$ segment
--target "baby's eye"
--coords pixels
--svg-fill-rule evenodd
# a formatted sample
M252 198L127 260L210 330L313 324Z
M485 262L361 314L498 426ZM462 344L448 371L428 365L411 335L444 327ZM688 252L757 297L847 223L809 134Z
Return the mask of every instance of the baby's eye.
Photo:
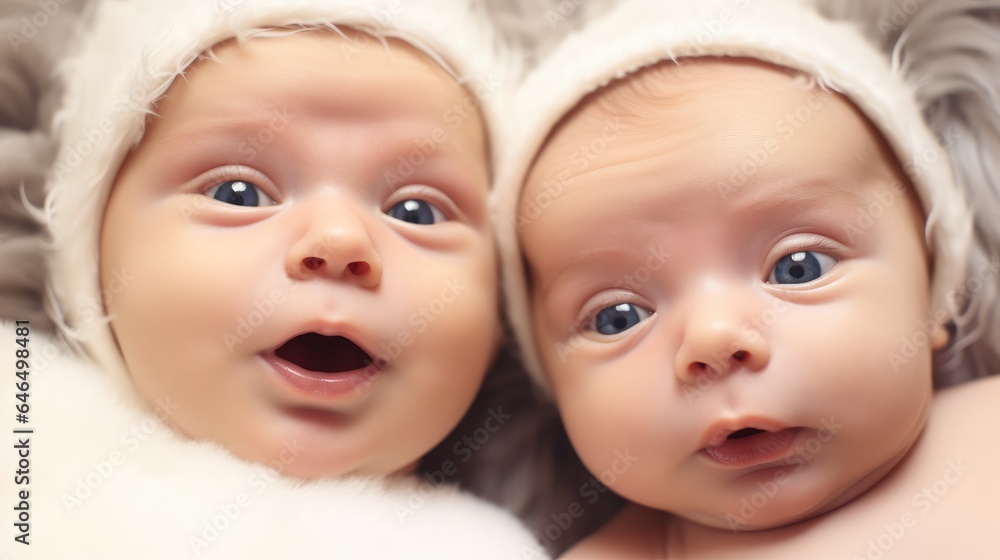
M252 183L246 181L236 180L230 180L212 187L204 194L220 201L229 204L246 207L252 207L273 205L277 203L272 199L261 189Z
M620 303L603 308L594 316L592 328L600 334L609 335L615 335L630 329L650 316L652 312L641 307L627 303Z
M409 223L421 225L431 225L445 221L447 219L442 211L431 203L422 200L414 199L409 199L400 202L389 208L386 213L391 217Z
M797 284L809 282L819 278L828 272L831 267L837 263L836 259L823 253L812 251L801 251L786 255L779 260L770 273L767 283L788 284Z

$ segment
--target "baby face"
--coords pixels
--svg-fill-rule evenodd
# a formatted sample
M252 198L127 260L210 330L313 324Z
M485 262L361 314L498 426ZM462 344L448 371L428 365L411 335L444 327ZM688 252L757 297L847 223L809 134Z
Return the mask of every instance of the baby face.
M947 334L930 319L928 265L922 235L922 216L894 159L871 126L845 98L816 88L780 69L747 60L705 59L650 68L589 97L553 133L532 169L521 201L522 243L530 269L534 328L542 359L573 445L591 472L627 499L711 526L736 530L769 528L828 511L860 494L887 473L908 451L923 427L931 397L931 348L947 343Z
M498 328L495 254L487 213L488 171L484 127L476 111L456 111L470 105L468 93L436 63L406 44L327 32L306 32L227 44L214 48L218 60L200 60L164 94L141 142L119 171L106 212L101 241L101 274L114 332L137 390L150 403L170 403L170 423L192 438L217 441L238 455L300 477L406 471L453 428L471 403L495 350ZM129 278L122 289L112 289L119 278Z

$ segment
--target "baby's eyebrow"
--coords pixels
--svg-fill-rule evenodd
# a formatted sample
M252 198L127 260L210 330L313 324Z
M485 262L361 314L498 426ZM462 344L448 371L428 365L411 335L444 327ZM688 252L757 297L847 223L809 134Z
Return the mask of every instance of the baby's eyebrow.
M897 183L877 183L857 188L845 188L826 178L796 178L780 180L765 180L751 188L734 191L720 202L720 219L728 219L728 215L746 214L750 218L745 223L755 224L752 229L771 228L783 229L788 223L844 222L855 217L858 209L868 206L881 190L894 190L897 196L903 187ZM660 258L666 254L653 243L638 251L632 247L612 243L571 247L572 238L553 235L548 238L548 243L560 243L555 253L566 256L548 261L542 265L555 273L547 278L538 288L542 292L553 289L581 274L589 272L605 275L615 273L608 269L607 262L625 258ZM657 208L644 208L645 219L670 222L670 213ZM706 185L699 185L693 188L713 188ZM866 197L864 193L871 193L871 197ZM745 231L748 236L753 231Z
M258 115L246 115L238 119L229 118L207 119L200 119L191 123L185 123L162 134L157 142L163 145L182 145L208 137L235 136L242 139L244 138L258 136L261 130L270 130L276 120L282 121L280 110L273 113L265 113ZM283 119L286 126L290 119Z
M536 290L539 296L548 299L549 295L553 293L557 294L566 292L567 285L577 284L582 282L586 273L591 273L603 275L615 274L615 270L607 265L615 258L630 254L635 249L624 247L597 247L587 246L578 251L568 260L557 260L546 263L551 265L558 264L555 274L548 277L543 284L536 286ZM620 275L625 279L625 272Z
M155 142L162 147L187 147L195 143L211 141L215 139L228 138L239 141L251 142L256 139L260 144L270 143L277 134L294 125L294 118L277 109L272 112L255 113L225 118L200 119L187 123L181 123L160 134ZM456 158L464 158L463 149L448 137L456 133L420 120L411 122L400 122L397 133L387 135L377 147L377 151L393 155L393 162L399 153L410 155L419 151L418 160L427 160L442 156Z
M806 180L767 182L761 188L732 193L725 204L739 211L745 211L757 216L762 220L766 221L774 219L775 215L786 215L793 212L823 208L854 208L870 203L869 199L854 190L843 188L835 182L822 179L810 179ZM887 185L879 188L891 189Z

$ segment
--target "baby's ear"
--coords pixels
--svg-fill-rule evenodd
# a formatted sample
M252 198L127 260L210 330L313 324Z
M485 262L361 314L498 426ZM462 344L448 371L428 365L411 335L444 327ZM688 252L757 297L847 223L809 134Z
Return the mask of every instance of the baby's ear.
M933 321L934 326L932 331L930 334L930 338L931 348L936 351L944 349L949 343L951 338L949 330L946 326L941 324L936 321Z

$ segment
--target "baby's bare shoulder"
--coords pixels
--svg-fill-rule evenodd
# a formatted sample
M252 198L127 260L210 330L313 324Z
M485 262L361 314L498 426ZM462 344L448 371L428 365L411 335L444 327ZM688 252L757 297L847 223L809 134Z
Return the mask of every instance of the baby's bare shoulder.
M665 514L632 504L628 504L613 519L563 554L560 559L580 560L616 558L653 558L662 557L665 538L662 532L664 527L663 518Z
M1000 460L1000 446L994 444L1000 441L996 430L1000 417L1000 374L970 382L936 392L924 435L917 450L919 458L952 455L983 460Z
M1000 376L993 376L940 391L935 395L929 419L923 434L897 479L887 481L894 491L885 495L889 501L881 505L894 507L895 514L887 517L874 539L882 538L884 544L891 544L894 553L931 555L926 557L1000 558L1000 547L995 538L995 508L1000 499L1000 477L995 476L1000 464L1000 448L997 427L1000 421Z
M1000 409L989 405L997 403L1000 398L1000 374L971 381L938 391L935 397L934 409L966 408L970 404L976 409L965 411L970 413L977 412L988 412L994 414L1000 413Z

